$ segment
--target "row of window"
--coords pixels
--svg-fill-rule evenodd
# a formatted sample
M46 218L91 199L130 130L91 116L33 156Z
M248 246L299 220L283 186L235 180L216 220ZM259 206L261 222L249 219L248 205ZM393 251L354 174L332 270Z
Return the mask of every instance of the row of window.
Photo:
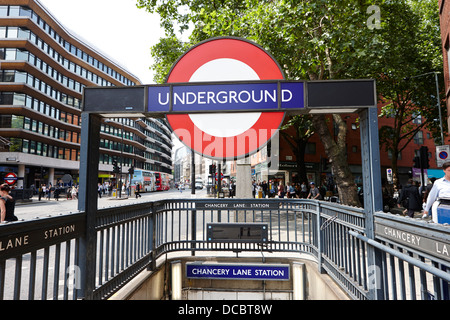
M46 136L69 142L80 144L80 135L78 132L67 130L50 125L37 120L22 116L14 115L0 115L0 128L9 128L22 129L37 133Z
M112 86L112 83L94 73L71 61L65 58L56 51L54 49L38 38L31 32L24 28L10 27L0 27L0 38L17 38L29 40L34 43L52 58L55 62L59 64L67 70L80 76L100 86ZM24 52L26 52L18 49L12 48L4 53L3 54L4 60L24 60L34 64L44 70L47 64L43 61L41 66L39 58L32 56L27 57ZM45 70L46 73L50 75L51 71ZM19 50L18 52L14 52L13 50ZM37 38L36 42L33 38Z
M166 120L158 119L152 119L144 118L139 120L139 121L143 121L147 126L162 134L162 135L166 137L167 141L167 142L171 142L171 138L169 133L166 131L161 128L162 127L158 125L153 121L157 120L161 120L159 121L166 129L168 124L164 121ZM137 128L142 131L140 126L136 126L134 122L136 122L134 120L127 118L110 118L110 120L120 123L124 125ZM164 143L164 141L159 139L153 137L158 135L154 134L150 136L149 133L153 133L154 132L145 129L143 133L155 139Z
M89 55L82 50L73 45L62 37L45 22L42 18L29 8L25 6L0 6L0 17L12 16L16 17L21 16L29 17L49 35L67 51L95 67L99 70L107 74L116 79L125 85L135 85L132 81L113 69L104 64L95 58Z
M55 89L49 85L45 82L34 76L25 72L13 70L3 70L0 74L0 82L6 82L25 83L39 91L63 103L76 108L79 109L81 108L81 100L61 92Z
M106 139L100 139L100 146L101 148L105 148L111 150L122 151L125 153L133 153L134 149L134 146L129 145L120 143L120 142L113 141Z
M113 160L117 160L119 165L127 166L129 167L137 165L133 162L133 160L129 158L125 158L121 159L115 156L113 156L106 154L100 154L99 157L99 163L104 164L112 164ZM144 163L142 169L146 170L163 172L171 174L172 170L163 166L156 164Z
M166 173L171 174L172 174L172 170L163 166L157 165L159 164L144 163L144 165L142 169L152 171L157 171Z
M67 160L80 161L80 153L78 149L65 148L51 145L46 143L39 142L26 139L16 138L10 138L11 145L10 146L10 152L19 152L53 158Z
M167 150L159 145L149 141L144 141L143 143L146 147L160 152L167 155L167 156L171 157L171 153Z
M11 61L26 61L35 66L50 77L65 86L72 90L76 91L81 94L83 89L85 85L65 76L43 61L35 56L35 55L27 51L14 48L0 48L0 59Z
M57 120L63 121L67 123L75 125L80 126L81 122L81 119L79 115L66 112L60 110L41 101L26 94L14 92L0 92L0 105L5 105L24 106L34 110L42 114L44 114Z

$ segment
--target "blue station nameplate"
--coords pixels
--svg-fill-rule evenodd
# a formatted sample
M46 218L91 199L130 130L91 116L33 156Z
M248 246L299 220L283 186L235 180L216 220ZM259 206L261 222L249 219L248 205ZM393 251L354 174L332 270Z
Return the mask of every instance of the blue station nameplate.
M147 112L163 112L182 113L219 111L249 111L256 110L279 111L283 109L300 109L304 108L304 82L294 82L276 81L270 82L261 81L257 82L234 83L190 84L172 84L148 87L148 101Z
M290 266L286 264L226 264L204 263L186 263L186 278L207 279L219 279L242 280L272 280L285 281L290 279Z

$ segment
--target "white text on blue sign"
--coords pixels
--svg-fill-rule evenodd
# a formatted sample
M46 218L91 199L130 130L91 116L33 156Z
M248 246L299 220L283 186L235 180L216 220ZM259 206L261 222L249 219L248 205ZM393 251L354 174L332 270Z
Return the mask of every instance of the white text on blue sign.
M218 279L251 280L275 280L282 281L289 280L290 274L289 265L272 265L268 264L258 265L250 265L242 264L238 265L224 264L218 265L208 264L186 263L186 277L191 278Z
M261 83L244 83L222 84L192 84L157 86L152 86L148 87L148 106L147 108L149 112L179 112L183 113L207 111L215 110L220 111L244 111L261 110L274 111L282 109L295 109L304 108L304 86L303 82L263 82Z

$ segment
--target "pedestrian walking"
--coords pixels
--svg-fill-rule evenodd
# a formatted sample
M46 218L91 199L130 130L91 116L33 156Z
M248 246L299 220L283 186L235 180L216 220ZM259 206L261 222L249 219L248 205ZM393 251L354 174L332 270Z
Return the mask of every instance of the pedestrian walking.
M101 198L102 196L103 188L101 183L98 183L98 197Z
M136 199L139 197L141 197L140 192L140 185L138 182L136 185L135 193Z
M59 201L60 189L60 188L58 185L55 189L54 193L54 197L56 201Z
M430 214L430 210L435 213L438 205L439 205L439 198L450 198L450 162L445 162L442 166L444 173L444 177L436 180L435 181L428 195L426 204L422 218L427 218ZM437 223L437 218L435 214L432 214L433 221Z
M77 190L75 186L72 186L71 193L72 199L75 199L73 200L77 199Z
M420 195L417 187L412 179L409 179L407 185L402 188L398 201L398 208L402 207L406 209L403 212L404 216L406 213L411 219L414 215L414 212L422 210L422 198Z
M307 199L323 200L322 199L322 197L318 188L315 187L315 183L313 182L311 182L310 185L310 191L307 197Z
M303 181L300 187L300 195L302 199L305 199L306 198L308 194L308 190L306 182Z
M281 184L278 187L278 197L280 198L284 198L285 192L283 184L279 183Z

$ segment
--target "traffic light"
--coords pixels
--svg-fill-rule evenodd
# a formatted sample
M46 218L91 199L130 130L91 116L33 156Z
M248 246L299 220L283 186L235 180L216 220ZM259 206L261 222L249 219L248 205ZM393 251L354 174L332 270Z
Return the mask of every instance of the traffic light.
M420 157L416 156L415 158L414 156L413 163L414 161L413 167L416 168L421 168L420 159Z
M132 166L128 169L128 173L131 175L135 174L134 173L134 166Z
M209 166L209 172L210 174L214 174L216 171L216 165L213 164Z
M424 146L423 145L420 149L420 155L422 167L424 169L428 169L429 167L428 149L428 147Z
M113 172L116 173L120 173L120 167L118 165L117 160L114 159L112 162L113 168Z

